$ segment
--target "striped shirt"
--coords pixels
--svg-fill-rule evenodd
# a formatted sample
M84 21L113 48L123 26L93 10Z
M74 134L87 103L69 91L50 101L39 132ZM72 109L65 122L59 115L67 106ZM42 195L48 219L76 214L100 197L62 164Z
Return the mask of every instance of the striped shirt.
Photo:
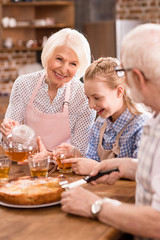
M97 150L98 147L100 131L105 120L107 121L107 125L104 134L102 142L102 145L105 150L110 150L112 149L118 134L130 120L132 116L132 115L127 108L115 122L110 122L109 118L105 119L98 117L92 128L88 147L86 157L89 158L99 161L100 161ZM119 140L120 152L118 156L117 157L121 158L126 157L130 157L137 158L137 153L139 146L139 144L142 133L144 123L148 120L149 116L148 114L141 114L139 115L135 115L122 134Z
M71 144L75 146L84 156L85 154L89 139L90 131L95 119L96 113L94 110L89 109L88 101L85 95L84 90L83 83L74 77L71 81L71 88L69 102L69 118L71 133ZM29 74L23 75L17 78L13 85L12 89L9 104L6 113L5 118L10 118L23 124L26 107L34 89L41 76L44 72L44 70L43 70ZM62 87L58 89L57 94L52 103L50 103L50 99L48 95L48 86L45 82L44 80L35 98L34 102L34 106L39 110L44 113L49 114L62 112L66 89L66 84Z
M150 205L156 210L160 212L160 114L156 115L158 116L151 118L144 127L142 138L138 155L139 163L138 161L138 166L136 174L136 180L137 184L136 193L136 204L139 205Z
M145 124L140 145L140 148L138 154L138 165L136 173L136 205L143 206L150 206L157 211L160 212L160 114L159 114L151 119ZM138 236L134 238L137 240L151 240L151 238L143 237L138 237Z

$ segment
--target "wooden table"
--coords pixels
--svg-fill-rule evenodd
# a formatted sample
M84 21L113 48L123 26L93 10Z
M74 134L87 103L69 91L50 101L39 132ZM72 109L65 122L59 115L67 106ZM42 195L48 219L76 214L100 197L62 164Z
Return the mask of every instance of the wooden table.
M115 240L119 238L125 234L114 228L99 222L98 220L94 220L72 215L64 213L61 209L60 204L54 206L43 208L27 209L11 208L0 206L0 240ZM134 203L135 187L135 182L131 181L121 180L116 183L117 184L111 186L102 184L94 186L87 184L86 188L94 192L103 197L105 196L120 200L124 202ZM21 166L14 163L11 167L10 178L21 176L29 175L28 166ZM71 174L64 174L70 183L83 177L74 174L70 173ZM56 176L60 173L56 172L51 175Z

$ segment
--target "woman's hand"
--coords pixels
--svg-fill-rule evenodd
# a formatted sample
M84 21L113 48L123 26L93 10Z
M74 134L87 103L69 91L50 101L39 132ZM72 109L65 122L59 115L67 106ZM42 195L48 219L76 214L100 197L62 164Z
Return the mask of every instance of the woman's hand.
M71 189L66 191L61 194L61 200L62 210L65 212L73 214L78 215L85 217L92 217L91 214L91 205L97 200L101 198L97 196L97 195L81 187L76 187L78 188Z
M76 173L76 174L83 175L89 175L91 171L92 171L95 166L99 165L99 162L96 161L91 159L85 158L70 158L72 159L67 159L61 160L63 164L64 163L72 163L72 171Z
M41 136L37 137L37 142L38 152L34 154L35 156L35 158L48 156L52 156L52 153L48 152L45 147L44 144L43 145L41 138L39 137ZM18 162L19 165L27 165L28 164L28 160L27 159L21 162Z
M0 130L4 139L6 137L11 133L13 127L17 126L18 125L20 124L18 122L8 118L6 120L5 118L1 124L1 129Z
M38 137L37 138L38 153L36 154L39 154L41 156L45 156L52 155L52 153L48 152L43 143L40 136Z

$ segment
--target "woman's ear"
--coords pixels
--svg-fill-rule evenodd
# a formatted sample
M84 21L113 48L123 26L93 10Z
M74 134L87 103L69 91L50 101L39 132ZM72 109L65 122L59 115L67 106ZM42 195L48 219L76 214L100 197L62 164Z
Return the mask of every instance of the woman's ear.
M118 85L116 91L117 89L117 96L118 98L123 97L124 92L124 88L123 87L119 85L119 87Z

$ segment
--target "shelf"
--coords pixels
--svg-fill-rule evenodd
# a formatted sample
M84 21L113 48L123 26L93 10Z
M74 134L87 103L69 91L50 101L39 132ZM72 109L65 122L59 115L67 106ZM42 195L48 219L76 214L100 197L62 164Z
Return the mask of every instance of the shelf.
M18 29L44 29L42 28L47 29L45 28L51 29L56 28L54 29L64 28L68 27L71 28L74 26L72 25L68 25L61 23L63 24L58 23L60 24L51 25L43 26L30 25L28 26L22 26L8 27L4 27L2 26L3 29L7 29L11 30Z
M14 46L17 46L17 42L20 40L25 43L30 40L37 40L37 42L42 42L44 36L48 37L52 34L63 28L74 28L75 14L75 10L74 1L33 1L31 2L15 2L0 3L0 49L3 49L4 42L7 38L11 38ZM13 25L11 25L10 19L15 19L15 23L18 24L14 27L9 27ZM6 17L8 22L3 22L2 26L2 20ZM44 20L44 25L42 24Z
M7 52L22 51L41 51L42 49L42 47L26 48L28 47L15 47L11 48L0 48L0 52Z
M22 7L31 6L45 7L50 6L48 7L53 6L69 6L73 5L73 2L71 1L41 1L43 2L37 1L34 1L30 2L13 2L1 3L3 7L4 6L14 7L18 6Z

